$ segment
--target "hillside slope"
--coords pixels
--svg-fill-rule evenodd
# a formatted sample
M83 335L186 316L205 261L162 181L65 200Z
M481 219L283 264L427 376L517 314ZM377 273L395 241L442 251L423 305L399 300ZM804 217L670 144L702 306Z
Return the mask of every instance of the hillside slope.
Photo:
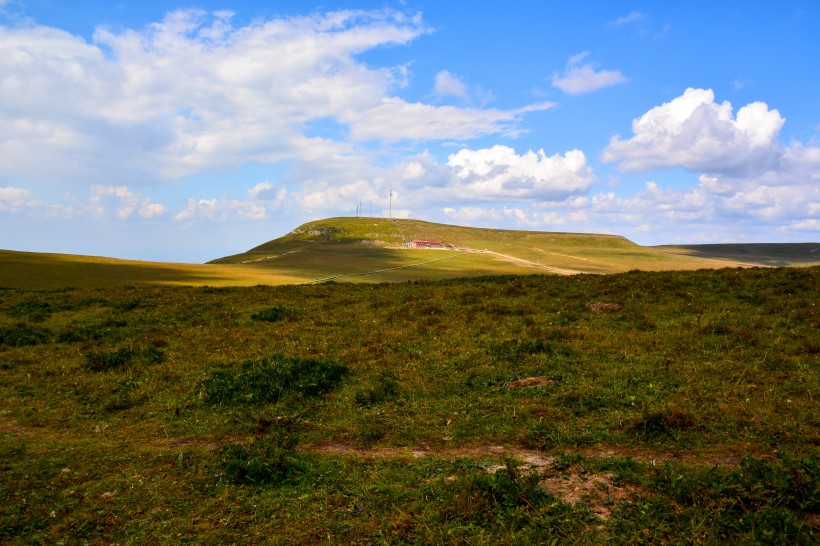
M380 273L367 280L405 280L409 278L439 278L443 277L548 272L563 274L620 272L633 269L654 270L678 270L738 266L734 261L670 253L656 248L642 247L618 235L542 232L475 228L439 224L415 220L390 220L378 218L332 218L308 223L275 240L269 241L246 252L212 261L218 264L252 264L298 275L301 271L307 278L325 278L335 275L359 273L406 266L431 260L432 250L406 249L405 243L415 240L434 240L458 249L433 253L449 252L459 254L449 260L439 260L413 269Z
M752 243L748 244L717 244L660 246L656 248L664 251L699 257L729 259L757 265L776 266L801 266L820 265L820 243Z

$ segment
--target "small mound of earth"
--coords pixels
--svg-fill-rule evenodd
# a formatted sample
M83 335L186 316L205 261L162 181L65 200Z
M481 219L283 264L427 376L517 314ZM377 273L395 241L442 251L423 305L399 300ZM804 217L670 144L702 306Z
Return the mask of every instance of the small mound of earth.
M508 385L509 388L532 387L544 386L550 382L549 378L545 376L536 376L532 377L523 378L510 382Z
M582 475L575 474L553 475L541 480L540 484L552 493L557 494L564 502L574 505L582 501L589 506L590 512L602 520L606 521L611 517L611 513L621 501L629 501L634 492L624 487L613 484L614 475L610 473Z
M598 301L593 303L586 303L585 307L595 313L600 313L610 311L615 311L620 310L622 306L619 304L615 303Z

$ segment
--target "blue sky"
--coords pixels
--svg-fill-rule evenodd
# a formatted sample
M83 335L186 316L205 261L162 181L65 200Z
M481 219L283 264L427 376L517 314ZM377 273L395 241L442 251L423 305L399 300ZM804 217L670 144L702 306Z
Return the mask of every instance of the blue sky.
M640 244L820 241L820 4L812 1L752 2L372 2L136 1L67 3L54 0L0 0L0 248L168 261L199 262L242 251L283 234L310 219L354 215L360 202L365 215L388 216L391 187L393 216L484 227L621 234Z

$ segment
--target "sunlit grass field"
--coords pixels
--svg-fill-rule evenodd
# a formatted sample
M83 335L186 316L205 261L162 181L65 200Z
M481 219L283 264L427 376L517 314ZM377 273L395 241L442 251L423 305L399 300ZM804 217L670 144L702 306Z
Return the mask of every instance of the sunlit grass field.
M505 275L396 283L318 283L296 286L217 286L220 275L206 277L195 268L183 279L148 267L143 276L93 287L75 282L20 288L3 276L0 303L0 542L14 544L296 543L397 544L659 543L816 544L820 496L817 478L820 431L817 284L820 267L619 273L610 275ZM437 263L453 268L465 255ZM211 286L172 286L159 283L203 283Z
M336 218L305 224L289 234L243 253L202 264L146 262L99 257L7 251L0 249L0 287L53 289L68 286L79 288L160 285L209 286L243 286L297 284L332 279L338 282L400 282L418 280L438 280L491 275L546 273L562 274L623 272L634 269L651 270L685 270L739 265L714 254L706 258L639 246L619 236L533 232L468 228L410 220L393 220L366 218ZM404 243L415 239L433 239L456 246L459 250L421 250L404 248Z

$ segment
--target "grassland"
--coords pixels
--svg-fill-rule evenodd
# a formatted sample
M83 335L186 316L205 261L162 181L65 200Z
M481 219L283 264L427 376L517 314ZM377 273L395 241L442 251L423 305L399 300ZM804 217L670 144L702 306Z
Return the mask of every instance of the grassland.
M0 250L0 287L11 288L55 289L68 287L85 288L145 285L226 286L251 286L261 284L284 284L301 281L304 277L293 277L267 269L263 270L252 266L246 267L137 261L100 257Z
M760 243L756 244L714 244L667 246L655 247L661 250L682 255L735 260L739 262L770 266L799 266L820 265L820 243Z
M243 253L212 261L218 264L255 264L277 270L298 273L302 264L311 264L311 274L321 278L337 272L366 271L380 269L379 262L408 263L424 261L431 251L402 249L405 242L418 239L435 240L461 249L464 257L447 264L450 269L442 271L442 276L447 279L454 270L477 271L466 276L486 274L515 274L550 271L560 273L605 273L622 272L634 269L653 270L681 270L738 266L737 262L714 254L704 257L640 246L620 236L597 234L560 233L473 228L438 224L415 220L391 220L376 218L333 218L304 224L285 236L268 242ZM418 274L421 279L434 277L439 271L438 266L432 266ZM399 280L410 279L413 272L406 272ZM393 280L386 276L378 280Z
M650 271L685 270L760 265L816 265L815 244L769 245L706 245L687 247L641 247L619 236L482 229L436 224L414 220L393 220L366 218L334 218L306 224L281 237L243 253L215 260L207 264L181 264L132 261L109 258L6 251L0 250L0 287L49 289L71 286L82 288L135 285L239 286L298 284L332 279L338 282L400 282L422 280L440 280L479 276L544 273L563 274L623 272L636 269ZM413 250L404 248L404 243L416 239L433 239L453 246L459 250Z
M820 488L817 481L820 432L817 284L820 267L618 273L611 275L527 275L383 284L315 284L300 286L199 287L140 284L39 289L6 287L0 291L0 539L3 544L315 543L384 544L614 543L619 544L813 544L820 533ZM151 283L164 273L148 272Z

